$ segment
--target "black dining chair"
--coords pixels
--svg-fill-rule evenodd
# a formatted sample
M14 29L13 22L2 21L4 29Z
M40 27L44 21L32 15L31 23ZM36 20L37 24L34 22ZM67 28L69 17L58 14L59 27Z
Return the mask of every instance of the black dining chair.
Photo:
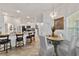
M16 47L19 47L24 46L23 34L16 34Z
M8 52L9 47L11 49L11 40L7 37L10 35L0 35L0 46L1 49L4 48L4 52L5 50L7 54ZM2 45L5 47L1 47L1 46ZM9 46L8 45L9 43Z

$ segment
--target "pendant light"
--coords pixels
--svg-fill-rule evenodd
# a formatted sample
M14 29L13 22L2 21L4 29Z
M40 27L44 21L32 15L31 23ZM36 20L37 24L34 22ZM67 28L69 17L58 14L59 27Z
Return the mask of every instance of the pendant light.
M55 8L54 8L51 10L50 17L54 19L55 18L57 14L55 10Z

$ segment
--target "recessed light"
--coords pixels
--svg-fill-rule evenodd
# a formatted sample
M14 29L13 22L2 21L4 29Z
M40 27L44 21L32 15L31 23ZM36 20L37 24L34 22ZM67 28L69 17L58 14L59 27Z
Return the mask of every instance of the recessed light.
M22 12L20 10L16 10L17 14L18 13Z
M45 24L43 23L41 23L41 26Z
M3 13L1 14L8 15L8 13L6 12L1 12Z
M30 18L28 15L26 18Z

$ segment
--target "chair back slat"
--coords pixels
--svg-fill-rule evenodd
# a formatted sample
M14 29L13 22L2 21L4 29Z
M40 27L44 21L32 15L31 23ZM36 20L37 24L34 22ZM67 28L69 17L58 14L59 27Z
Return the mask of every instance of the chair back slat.
M23 38L23 34L16 34L16 38Z

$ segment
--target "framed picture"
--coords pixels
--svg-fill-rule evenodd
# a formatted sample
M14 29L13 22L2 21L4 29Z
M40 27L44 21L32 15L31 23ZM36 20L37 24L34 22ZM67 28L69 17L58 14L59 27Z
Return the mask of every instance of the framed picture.
M64 17L59 17L61 18L54 19L54 23L55 29L64 29Z

